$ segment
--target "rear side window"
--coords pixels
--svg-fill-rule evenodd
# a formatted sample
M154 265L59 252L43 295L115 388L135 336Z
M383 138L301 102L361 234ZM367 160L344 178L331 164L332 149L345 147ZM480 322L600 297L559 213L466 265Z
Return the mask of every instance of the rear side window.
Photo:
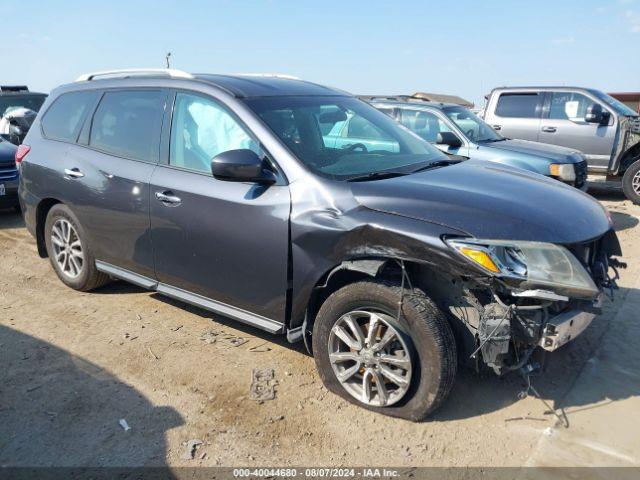
M159 91L138 90L140 91L114 91L105 93L94 115L90 135L89 145L104 152L124 157L153 162L158 161L162 118L164 110L165 92Z
M517 94L501 94L498 101L495 114L502 117L525 118L538 118L537 108L541 95L537 93L519 93Z
M77 138L83 119L97 97L97 92L93 91L78 91L64 94L57 98L49 108L45 114L41 122L42 129L45 137L51 139L70 142L75 142Z

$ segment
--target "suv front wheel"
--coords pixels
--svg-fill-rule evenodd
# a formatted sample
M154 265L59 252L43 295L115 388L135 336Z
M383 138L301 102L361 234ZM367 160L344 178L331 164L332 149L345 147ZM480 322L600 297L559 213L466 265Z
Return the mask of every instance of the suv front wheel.
M414 421L421 420L438 407L447 396L453 384L456 371L456 347L451 329L444 315L427 295L420 289L404 290L401 314L398 319L398 307L402 292L400 286L390 282L370 280L354 283L341 288L328 297L318 312L313 331L313 353L320 376L328 389L351 402L373 411Z
M87 291L94 289L108 282L110 277L96 269L95 260L88 247L85 233L76 217L65 204L56 204L48 211L44 229L44 235L47 253L53 268L60 280L68 286L76 290Z

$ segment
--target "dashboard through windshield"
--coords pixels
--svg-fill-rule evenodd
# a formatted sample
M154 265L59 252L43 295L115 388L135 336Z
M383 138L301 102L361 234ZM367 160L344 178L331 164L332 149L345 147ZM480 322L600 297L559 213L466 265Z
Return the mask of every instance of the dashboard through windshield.
M447 157L437 149L383 113L366 103L352 97L264 97L245 100L246 104L253 110L303 163L316 173L337 180L348 180L373 174L372 179L380 172L410 173L434 162L446 161Z

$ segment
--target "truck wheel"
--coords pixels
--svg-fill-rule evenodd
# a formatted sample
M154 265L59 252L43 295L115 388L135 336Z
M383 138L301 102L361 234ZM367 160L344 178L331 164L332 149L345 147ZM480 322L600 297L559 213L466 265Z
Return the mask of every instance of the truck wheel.
M622 185L625 196L635 204L640 206L640 159L637 159L634 163L629 166L625 172L622 181Z
M421 420L436 409L448 395L453 384L457 366L455 341L450 327L444 315L427 295L419 289L405 290L401 316L397 321L398 305L402 291L397 284L384 281L369 280L348 285L331 294L320 308L314 325L312 340L314 356L319 373L326 388L354 404L376 412L415 421Z
M85 233L76 217L65 204L56 204L49 211L46 219L44 232L46 248L52 266L60 280L68 286L78 291L89 291L103 285L109 281L109 277L96 269L95 260L88 247Z

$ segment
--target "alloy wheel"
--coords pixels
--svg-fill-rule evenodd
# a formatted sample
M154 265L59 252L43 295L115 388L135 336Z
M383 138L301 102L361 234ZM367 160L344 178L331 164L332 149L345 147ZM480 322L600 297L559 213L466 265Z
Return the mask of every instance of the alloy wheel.
M340 317L331 330L328 343L330 363L338 380L348 393L361 402L367 405L381 407L389 406L399 401L407 392L411 383L412 363L410 352L404 338L393 325L393 318L384 313L366 310L354 310Z
M634 177L632 179L632 188L634 192L638 195L640 195L640 169L639 171L635 173Z
M67 277L71 279L77 278L81 273L84 262L84 255L81 242L76 230L68 220L64 219L57 219L53 226L51 233L51 242L54 254L54 258L61 272Z

